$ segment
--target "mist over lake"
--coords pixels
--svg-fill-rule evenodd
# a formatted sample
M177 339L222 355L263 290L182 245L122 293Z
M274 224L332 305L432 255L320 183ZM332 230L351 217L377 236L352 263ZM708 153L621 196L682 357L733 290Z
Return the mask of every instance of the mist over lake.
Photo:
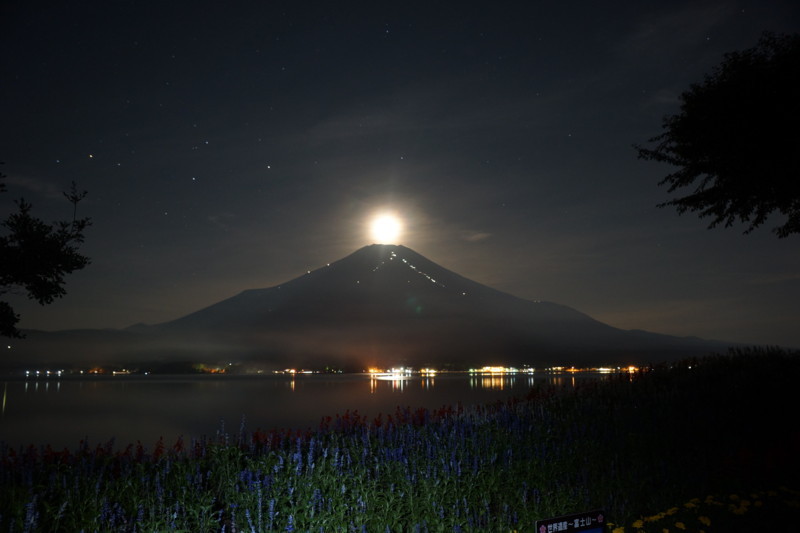
M114 437L117 448L140 442L150 448L161 436L169 446L181 436L186 440L214 434L224 423L226 432L235 434L244 420L248 430L292 429L297 430L316 429L323 418L355 411L370 418L393 413L398 406L433 409L459 403L465 406L490 403L526 394L532 386L546 384L573 384L585 379L602 379L604 375L596 373L556 374L551 373L486 375L463 373L443 373L434 377L414 376L404 380L376 379L368 374L302 374L298 375L216 376L207 375L70 377L35 379L8 379L2 383L2 413L0 417L0 440L14 447L29 444L73 448L84 438L93 445L105 443Z

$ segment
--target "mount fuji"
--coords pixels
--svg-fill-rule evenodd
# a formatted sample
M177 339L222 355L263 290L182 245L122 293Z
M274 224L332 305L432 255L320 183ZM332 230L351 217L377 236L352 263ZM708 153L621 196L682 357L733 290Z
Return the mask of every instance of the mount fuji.
M613 328L569 307L550 302L525 300L483 285L444 268L404 246L377 244L364 247L348 256L285 283L269 288L245 290L237 295L169 322L149 326L139 325L123 330L42 333L30 335L33 344L57 340L62 351L68 338L81 339L85 354L87 345L92 345L94 350L129 358L174 359L224 357L278 367L285 365L315 367L330 365L348 368L401 365L463 368L478 364L534 365L573 364L637 364L662 361L727 349L725 343Z

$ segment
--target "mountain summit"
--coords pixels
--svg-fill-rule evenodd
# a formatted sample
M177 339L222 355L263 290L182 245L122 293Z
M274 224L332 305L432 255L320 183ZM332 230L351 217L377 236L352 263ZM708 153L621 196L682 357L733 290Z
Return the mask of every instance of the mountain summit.
M523 365L642 363L700 354L725 348L725 344L614 328L569 307L550 302L525 300L483 285L444 268L404 246L380 244L363 247L348 256L285 283L269 288L251 289L173 321L151 326L135 326L122 331L64 332L30 335L34 347L40 340L40 350L67 350L70 343L80 346L81 353L153 360L227 358L257 362L266 367L301 366L313 367L334 366L349 368L403 365L465 368L469 366L490 364Z

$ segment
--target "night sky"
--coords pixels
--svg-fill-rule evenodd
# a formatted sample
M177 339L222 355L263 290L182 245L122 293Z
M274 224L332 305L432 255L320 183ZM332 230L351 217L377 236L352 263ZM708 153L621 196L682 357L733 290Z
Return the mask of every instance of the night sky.
M71 207L61 194L73 180L89 192L78 213L93 218L83 249L93 264L68 278L67 297L46 308L14 296L23 329L112 328L171 320L248 289L274 286L338 259L373 241L365 228L371 215L386 209L402 217L406 230L397 242L466 277L524 298L566 304L616 327L758 344L800 345L800 236L779 240L768 225L743 236L744 227L707 230L708 221L655 206L670 197L657 183L672 167L638 160L633 145L660 133L662 116L677 112L678 95L720 63L724 52L753 47L762 31L799 32L800 6L796 1L469 2L115 2L37 2L5 0L0 8L0 157L9 192L0 197L0 215L5 218L20 195L34 204L34 213L47 220L71 218Z

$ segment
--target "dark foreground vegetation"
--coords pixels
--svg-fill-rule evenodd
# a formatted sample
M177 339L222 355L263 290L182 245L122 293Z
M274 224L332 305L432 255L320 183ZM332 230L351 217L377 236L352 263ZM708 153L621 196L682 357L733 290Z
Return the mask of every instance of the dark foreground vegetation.
M402 409L370 421L352 412L324 421L314 433L247 431L244 425L233 435L221 430L213 437L145 449L141 444L118 450L113 443L97 446L84 442L75 450L56 451L46 446L15 449L0 445L0 531L250 532L276 531L533 531L536 519L599 508L607 510L610 531L708 531L769 530L796 513L800 495L789 488L798 483L800 431L794 416L800 355L776 350L748 350L655 368L638 375L581 383L575 388L535 387L526 398L472 409L446 407L435 411Z

